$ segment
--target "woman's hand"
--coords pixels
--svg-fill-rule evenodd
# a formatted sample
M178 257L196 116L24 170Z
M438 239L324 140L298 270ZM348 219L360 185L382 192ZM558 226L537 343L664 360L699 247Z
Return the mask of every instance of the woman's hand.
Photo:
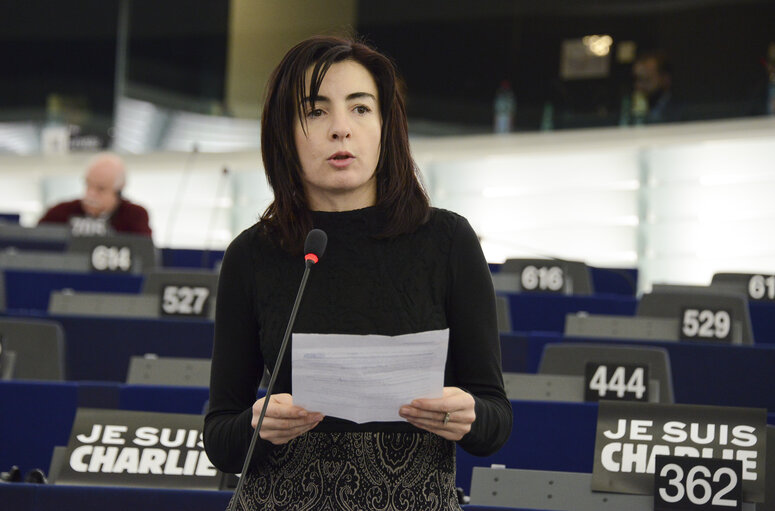
M322 414L315 412L309 412L303 408L293 405L293 399L291 395L286 393L272 395L259 433L259 437L276 445L284 444L317 426L323 418ZM261 398L255 402L252 408L252 418L251 425L255 429L266 398Z
M475 409L475 402L472 395L457 387L443 387L443 397L430 399L424 398L414 400L411 404L402 406L399 411L399 415L415 426L436 434L448 440L457 441L470 431L471 425L476 420Z

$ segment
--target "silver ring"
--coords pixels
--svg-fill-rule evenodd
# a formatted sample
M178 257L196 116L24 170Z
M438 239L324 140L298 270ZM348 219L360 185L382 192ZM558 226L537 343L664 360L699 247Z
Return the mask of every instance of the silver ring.
M450 420L451 412L446 412L446 413L443 420L443 426L446 426Z

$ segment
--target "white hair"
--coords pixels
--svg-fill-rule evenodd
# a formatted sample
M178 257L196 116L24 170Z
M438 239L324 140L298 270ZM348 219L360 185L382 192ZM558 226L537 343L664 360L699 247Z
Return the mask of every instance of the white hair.
M119 191L123 189L126 183L126 168L123 159L115 153L106 151L95 154L89 161L86 169L90 169L99 163L104 161L108 161L114 164L118 171L114 188L114 190Z

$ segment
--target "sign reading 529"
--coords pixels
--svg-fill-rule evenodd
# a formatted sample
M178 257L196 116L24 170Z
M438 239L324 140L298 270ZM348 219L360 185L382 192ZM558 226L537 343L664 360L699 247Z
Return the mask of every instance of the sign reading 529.
M724 341L731 342L732 326L732 316L731 311L724 309L717 309L684 308L681 314L681 323L680 338L694 340Z

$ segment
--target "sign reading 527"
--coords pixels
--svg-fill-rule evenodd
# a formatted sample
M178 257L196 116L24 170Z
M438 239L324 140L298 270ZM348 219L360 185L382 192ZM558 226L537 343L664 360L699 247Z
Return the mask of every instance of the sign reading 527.
M162 287L161 300L161 311L162 315L170 316L173 315L179 316L200 317L208 316L208 309L210 292L208 288L200 286L189 286L167 285Z

